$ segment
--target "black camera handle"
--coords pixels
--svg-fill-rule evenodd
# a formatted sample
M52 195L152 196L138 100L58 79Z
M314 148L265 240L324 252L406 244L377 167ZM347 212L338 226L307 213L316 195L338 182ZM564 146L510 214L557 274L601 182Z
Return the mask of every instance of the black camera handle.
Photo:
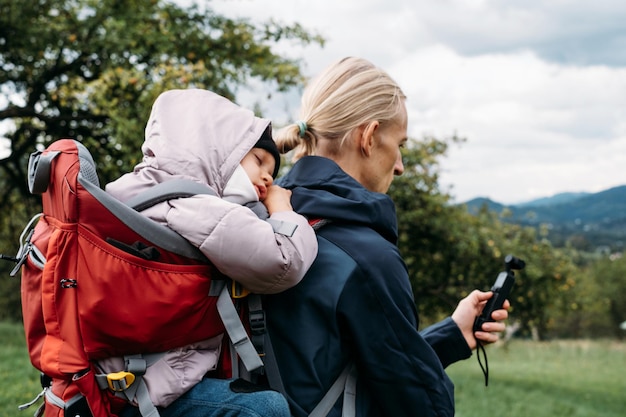
M509 254L505 258L505 271L500 272L494 284L491 288L493 295L487 302L480 316L477 317L474 324L474 332L482 329L482 325L486 322L491 322L495 321L492 317L492 313L497 310L502 308L505 301L509 296L515 280L515 276L513 270L522 270L525 266L525 262L521 259ZM477 344L477 358L485 378L485 386L488 386L489 373L487 355L483 345L480 340L476 340ZM484 365L481 359L481 352L484 360Z

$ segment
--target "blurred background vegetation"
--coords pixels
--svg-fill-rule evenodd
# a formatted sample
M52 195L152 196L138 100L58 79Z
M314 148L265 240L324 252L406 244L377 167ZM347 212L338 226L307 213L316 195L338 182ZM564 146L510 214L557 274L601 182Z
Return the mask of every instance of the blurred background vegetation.
M253 25L244 20L218 15L209 8L183 6L160 0L39 0L31 2L0 0L0 131L5 133L1 143L10 149L0 157L0 254L14 255L18 247L18 236L29 218L40 210L40 200L28 193L26 178L28 155L59 138L74 138L84 143L97 160L101 184L113 180L139 162L143 132L153 100L164 90L175 88L206 88L235 100L239 89L253 82L268 86L268 90L283 91L304 86L302 63L276 52L284 42L303 48L312 43L324 45L323 36L303 29L300 25L285 25L274 21ZM517 330L516 336L538 339L565 338L623 338L626 333L619 326L626 318L626 260L620 253L602 254L584 251L564 240L554 246L545 230L503 222L499 215L485 209L471 215L465 206L453 204L451 196L439 186L440 163L451 145L462 146L464 139L456 137L416 137L405 151L405 174L395 180L389 192L397 205L400 233L399 245L408 265L422 324L431 323L450 313L460 298L475 288L488 289L504 266L503 259L509 252L525 260L528 267L516 274L517 282L513 292L510 328ZM0 321L21 321L19 277L9 278L12 262L0 262Z

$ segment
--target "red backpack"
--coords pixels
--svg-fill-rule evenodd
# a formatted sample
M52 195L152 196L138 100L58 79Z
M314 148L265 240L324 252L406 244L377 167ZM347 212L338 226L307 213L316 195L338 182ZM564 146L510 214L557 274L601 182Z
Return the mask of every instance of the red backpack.
M93 160L86 148L78 142L66 139L55 142L44 151L32 154L29 163L29 185L31 192L42 195L43 215L32 220L24 231L13 274L22 269L22 308L28 350L32 364L43 374L45 400L43 412L46 417L81 416L112 417L128 402L118 397L131 386L143 415L157 410L142 397L141 374L146 362L132 362L124 372L100 375L95 362L104 358L163 352L220 335L227 331L241 348L236 349L250 370L263 366L240 322L226 329L221 318L238 316L225 285L225 280L198 250L171 229L156 223L109 195L100 188ZM185 187L175 186L165 193L159 191L147 198L149 204L210 191ZM230 353L224 348L218 371L223 378L231 375Z

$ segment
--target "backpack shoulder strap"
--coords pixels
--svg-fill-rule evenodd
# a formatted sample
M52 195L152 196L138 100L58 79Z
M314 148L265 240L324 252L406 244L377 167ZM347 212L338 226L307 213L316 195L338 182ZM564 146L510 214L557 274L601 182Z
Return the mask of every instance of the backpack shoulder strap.
M346 366L328 391L309 415L309 417L326 417L343 392L344 397L343 400L342 417L354 417L356 414L356 386L357 380L356 367L354 363L350 362Z
M249 336L244 327L238 312L233 303L233 301L226 285L224 285L220 292L217 302L217 309L233 347L243 363L247 372L252 372L263 367L263 362L259 356Z
M179 179L172 180L157 184L151 187L147 190L137 195L126 202L127 205L138 211L142 211L159 203L173 199L180 198L189 197L200 194L204 194L217 196L216 192L207 185L190 180Z
M342 417L356 417L356 397L357 375L356 365L352 362L349 362L323 397L309 415L308 417L326 417L343 393ZM265 348L264 364L268 380L270 387L280 392L288 399L288 395L284 387L274 352L271 343L271 339L267 336L264 344Z
M357 375L356 366L353 362L349 362L323 397L309 415L308 417L326 417L343 393L342 417L355 417L356 413L356 397ZM287 397L287 394L282 380L269 334L265 330L263 343L264 349L264 364L268 381L271 387L277 390ZM315 218L309 220L309 225L311 225L316 232L322 227L332 222L328 219Z

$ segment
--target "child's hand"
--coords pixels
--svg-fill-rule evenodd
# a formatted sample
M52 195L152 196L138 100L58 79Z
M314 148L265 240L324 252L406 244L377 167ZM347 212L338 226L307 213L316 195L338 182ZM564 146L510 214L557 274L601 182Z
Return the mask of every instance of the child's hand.
M262 202L267 208L270 215L271 215L275 212L286 211L292 211L293 209L290 202L291 195L291 191L276 185L273 185L268 188L267 196Z

